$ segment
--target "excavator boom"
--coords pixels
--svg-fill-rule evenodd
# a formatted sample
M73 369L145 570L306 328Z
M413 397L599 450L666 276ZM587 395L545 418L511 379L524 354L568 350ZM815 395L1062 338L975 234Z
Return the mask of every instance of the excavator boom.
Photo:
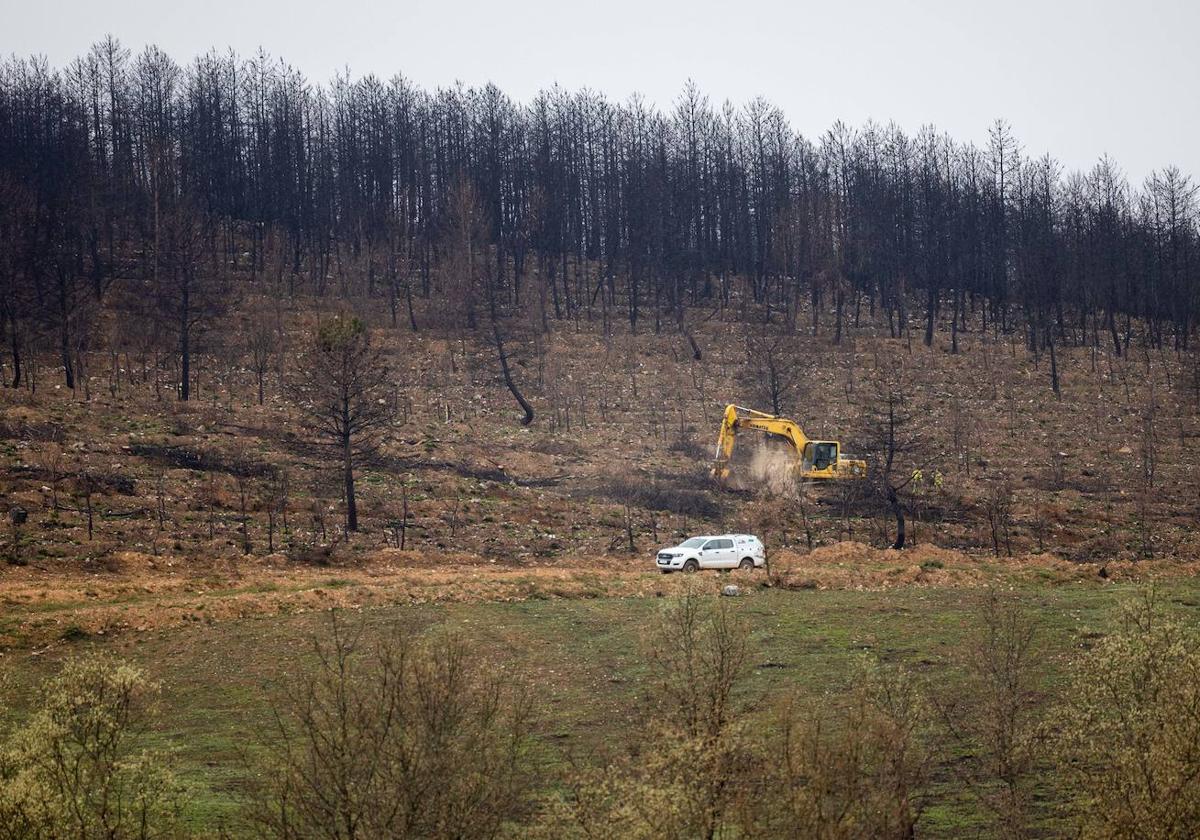
M725 408L719 433L712 475L721 482L729 476L729 463L732 456L738 432L743 429L756 430L786 441L795 456L795 470L798 478L807 480L852 479L862 478L866 472L866 461L842 457L839 443L835 441L815 441L808 438L799 425L792 420L731 404Z

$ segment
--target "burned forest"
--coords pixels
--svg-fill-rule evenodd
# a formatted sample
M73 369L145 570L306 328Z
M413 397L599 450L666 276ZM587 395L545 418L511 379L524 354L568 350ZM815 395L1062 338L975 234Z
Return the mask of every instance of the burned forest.
M1200 830L1197 742L1200 522L1200 184L1170 160L1134 183L1114 157L1077 171L1024 141L1005 118L982 127L981 142L884 121L840 122L808 137L768 98L721 102L691 81L669 103L550 84L522 99L491 83L425 87L406 76L341 73L320 81L265 50L179 55L106 37L68 64L15 54L0 65L0 837L637 838L1194 837ZM733 551L726 566L704 564L708 551Z

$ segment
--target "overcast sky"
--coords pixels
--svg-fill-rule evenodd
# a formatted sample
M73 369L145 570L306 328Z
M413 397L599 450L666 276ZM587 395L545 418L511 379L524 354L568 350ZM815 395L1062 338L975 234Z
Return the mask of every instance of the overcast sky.
M777 0L773 2L624 0L584 3L561 0L396 0L375 3L296 0L0 0L0 52L44 55L60 67L108 32L135 50L155 43L181 62L216 46L247 55L261 46L321 82L342 69L388 77L399 72L426 87L493 82L521 102L554 82L572 90L586 86L622 101L635 91L667 109L690 77L718 104L762 95L783 109L793 126L814 139L839 118L857 127L867 120L895 121L911 132L930 122L960 140L986 141L987 128L997 116L1009 121L1029 154L1053 153L1068 169L1086 169L1107 152L1138 185L1151 170L1172 164L1200 176L1200 0L1015 0L983 4L968 0Z

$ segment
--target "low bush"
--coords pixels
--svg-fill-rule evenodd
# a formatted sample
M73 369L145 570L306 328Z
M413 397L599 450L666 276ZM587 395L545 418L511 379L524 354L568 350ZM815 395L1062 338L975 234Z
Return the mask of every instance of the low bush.
M70 659L56 676L46 681L38 691L36 710L20 727L0 740L0 840L51 840L68 837L84 840L148 840L178 836L181 832L179 817L183 792L158 754L138 749L137 736L147 721L157 688L135 667L106 657Z
M740 799L737 817L739 838L811 837L826 840L851 840L864 837L900 840L913 837L925 799L924 788L931 759L927 739L928 710L914 679L904 671L863 660L848 692L824 698L817 706L788 699L759 747L761 772L750 796Z
M1121 630L1100 640L1075 663L1072 678L1056 720L1058 768L1064 785L1063 794L1072 806L1083 837L1169 840L1200 837L1200 634L1167 615L1152 593L1126 605Z
M255 836L282 838L492 838L526 809L530 780L527 735L530 705L523 686L478 660L461 637L440 632L416 642L397 628L370 646L362 641L361 628L349 628L332 613L327 634L312 643L317 665L301 676L275 705L277 726L263 735L270 760L250 818Z
M743 696L749 642L746 630L730 601L689 588L679 600L667 604L648 634L645 655L653 670L647 682L644 720L632 733L622 752L603 763L573 770L562 785L566 794L550 799L538 829L542 837L688 838L910 838L921 809L919 794L929 757L918 744L926 715L914 682L903 673L865 664L846 702L822 701L821 712L791 697L767 734L759 734L752 724L753 701Z

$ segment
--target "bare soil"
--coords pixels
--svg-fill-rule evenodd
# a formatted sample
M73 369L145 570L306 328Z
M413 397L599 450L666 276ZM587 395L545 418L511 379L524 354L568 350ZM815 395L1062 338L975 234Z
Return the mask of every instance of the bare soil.
M66 392L44 366L35 391L0 389L0 499L5 557L28 565L0 565L0 646L37 646L72 638L334 606L565 597L654 596L678 584L651 569L652 550L698 532L755 531L769 544L772 585L797 588L886 589L903 586L974 586L1001 579L1039 582L1138 580L1193 575L1200 550L1200 417L1188 356L1145 352L1119 357L1091 348L1060 348L1061 397L1051 392L1046 362L1026 353L1016 337L961 333L961 353L882 335L867 323L836 347L823 335L800 339L795 362L803 383L790 412L812 437L841 439L846 450L864 455L865 425L882 377L902 380L925 446L922 476L908 495L912 548L891 552L892 524L886 508L840 484L782 493L772 482L741 490L716 488L706 474L722 408L727 402L754 403L754 389L735 323L695 323L700 361L680 334L604 335L598 323L561 326L547 336L517 330L512 341L515 375L538 412L533 427L523 429L486 344L472 337L376 329L393 370L396 419L379 454L358 469L361 532L345 534L336 465L316 446L278 385L290 362L285 352L259 406L253 377L235 350L201 356L194 400L181 404L128 356L94 358L85 390ZM999 482L1012 486L1012 507L998 532L986 501ZM6 512L18 506L29 513L19 530L9 525ZM268 477L278 470L287 476L282 504ZM756 447L747 437L739 464L752 466Z

